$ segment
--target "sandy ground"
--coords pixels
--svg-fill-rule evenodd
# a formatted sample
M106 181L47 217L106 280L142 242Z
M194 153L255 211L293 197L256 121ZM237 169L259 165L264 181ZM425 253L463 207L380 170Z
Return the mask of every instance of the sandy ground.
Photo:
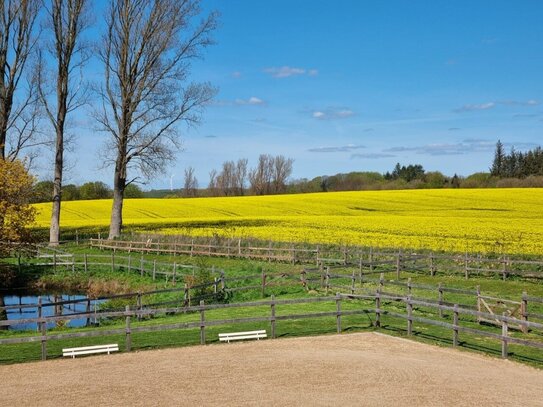
M0 366L1 387L0 406L70 406L75 405L170 406L193 405L325 405L462 406L500 405L515 406L543 406L543 371L508 361L423 344L373 333L360 333L316 337L255 341L98 356L5 366Z

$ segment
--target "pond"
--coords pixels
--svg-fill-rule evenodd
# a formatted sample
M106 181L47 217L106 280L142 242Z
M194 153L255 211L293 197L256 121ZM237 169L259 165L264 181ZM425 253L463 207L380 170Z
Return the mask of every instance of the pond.
M87 312L87 307L92 312L98 309L99 305L104 300L88 300L85 295L60 294L44 293L38 295L23 293L8 293L3 295L8 320L14 320L34 318L39 317L39 309L38 304L39 298L41 295L42 307L42 316L46 316L61 315L67 315ZM85 318L75 319L67 321L61 321L61 325L69 327L79 327L91 325L95 322L93 318ZM22 323L9 326L9 330L38 330L37 323ZM58 326L58 323L52 322L47 324L48 329ZM67 302L59 306L47 305L57 302Z

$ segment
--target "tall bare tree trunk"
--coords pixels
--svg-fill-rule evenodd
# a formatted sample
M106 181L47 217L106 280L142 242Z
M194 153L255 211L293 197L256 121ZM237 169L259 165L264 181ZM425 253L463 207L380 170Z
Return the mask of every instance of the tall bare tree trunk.
M122 214L124 199L124 192L126 185L126 165L124 165L120 156L116 163L114 175L113 202L110 224L109 239L113 239L120 236L122 228Z
M57 119L56 140L56 149L54 169L53 194L53 202L50 229L50 237L49 244L52 246L58 246L60 239L60 223L61 201L62 180L63 172L64 133L64 120L66 113L64 104L64 109L59 108L59 111Z
M86 12L88 8L88 0L51 0L51 5L48 10L50 29L54 35L51 46L53 56L57 65L55 89L56 103L49 99L46 92L43 88L43 83L40 79L40 95L47 114L56 134L56 150L54 168L53 195L53 204L51 217L49 245L58 246L60 239L60 221L62 180L63 176L65 131L66 119L68 112L73 111L85 103L85 84L81 85L81 80L75 82L70 78L75 68L81 68L87 60L83 52L85 47L81 45L80 34L87 26Z

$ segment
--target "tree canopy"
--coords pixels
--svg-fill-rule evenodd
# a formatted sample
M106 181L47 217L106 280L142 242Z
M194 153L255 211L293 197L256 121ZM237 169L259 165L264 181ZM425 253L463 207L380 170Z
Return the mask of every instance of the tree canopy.
M28 228L34 221L36 210L30 204L30 200L34 179L28 172L22 162L18 161L14 161L0 160L0 255L9 250L10 244L28 242L30 239L30 234Z

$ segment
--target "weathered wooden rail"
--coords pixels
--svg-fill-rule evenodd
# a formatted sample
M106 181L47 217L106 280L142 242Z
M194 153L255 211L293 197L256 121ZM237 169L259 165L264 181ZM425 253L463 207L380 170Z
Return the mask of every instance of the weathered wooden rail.
M266 246L265 242L244 241L239 239L233 241L229 239L221 243L207 243L193 239L188 241L171 239L123 240L108 240L90 238L89 246L105 250L160 254L198 256L257 259L257 260L322 265L336 265L358 267L368 272L396 272L399 278L402 271L425 273L434 276L438 274L460 274L468 278L474 275L486 275L499 276L504 280L510 276L518 276L526 278L543 278L543 260L528 260L507 255L495 257L487 257L465 253L452 255L440 253L411 251L399 249L393 250L356 247L320 246L300 247L293 244L270 242Z
M529 340L510 335L509 326L518 325L534 330L543 330L543 324L519 319L505 315L495 315L461 307L456 304L452 306L438 304L421 299L415 299L410 296L388 295L378 291L373 294L344 294L338 293L334 296L292 299L276 299L272 296L270 300L224 304L205 304L203 300L196 306L165 308L132 309L127 305L124 311L99 312L99 318L125 318L125 327L103 330L92 330L81 332L47 333L47 323L62 320L79 318L93 314L84 314L34 318L12 321L0 321L0 326L8 326L20 323L38 323L40 334L33 336L0 338L0 345L34 342L41 343L42 360L47 358L47 341L116 335L125 335L125 350L130 351L132 347L132 334L136 333L199 328L200 344L206 344L206 327L245 323L263 323L270 324L271 338L276 338L276 325L278 321L333 317L336 321L336 333L342 333L342 317L350 315L375 314L375 327L381 327L382 316L404 319L407 323L406 332L408 336L413 335L414 323L437 326L452 330L452 346L460 345L459 336L461 332L492 338L502 342L501 357L508 358L508 344L514 344L543 349L543 341ZM252 307L269 307L269 313L265 315L217 320L206 318L206 311L222 309ZM138 319L159 314L191 314L199 317L192 321L178 322L169 324L132 326L133 319ZM278 315L277 308L286 305L319 302L335 303L335 310L299 314L287 313ZM484 330L472 328L461 324L466 322L460 316L471 318L493 318L501 323L501 334ZM433 319L422 313L421 308L432 310L431 316L437 310L441 313L447 312L452 318L451 322ZM344 310L341 304L346 301L360 301L360 308ZM403 303L405 311L399 312L397 308L387 309L387 303Z
M542 304L543 300L530 296L526 293L519 293L518 298L501 299L483 295L478 286L474 289L463 289L452 287L447 287L440 283L436 285L413 283L410 277L406 280L396 280L385 279L385 274L376 268L371 271L361 267L351 267L347 265L326 265L320 263L318 267L305 268L300 272L295 271L278 273L268 272L263 269L257 274L241 276L230 276L228 271L212 267L207 270L214 280L203 284L195 284L194 273L198 270L197 266L146 260L138 253L130 253L126 256L122 256L113 251L108 255L58 253L63 262L55 262L56 255L39 255L38 264L55 268L64 267L73 271L80 270L87 271L95 267L106 267L112 270L124 270L150 276L154 279L162 278L174 285L181 283L182 287L155 291L148 295L164 292L179 292L182 304L190 304L201 299L208 299L220 293L231 294L242 291L253 290L260 290L263 298L267 289L282 286L303 286L308 290L313 289L322 290L326 293L340 291L358 294L367 292L368 286L377 286L382 293L387 285L403 289L406 295L411 295L413 290L420 290L433 293L440 305L453 305L445 299L447 293L465 296L466 302L459 305L482 311L485 306L489 313L508 312L526 320L529 318L543 321L543 312L529 312L528 303ZM135 298L140 309L143 305L143 293L122 294L121 298ZM206 295L196 295L195 291L203 288L210 288L211 292ZM14 305L3 309L22 309L21 305ZM171 305L172 301L160 304L146 304L149 305ZM116 296L98 298L102 300L112 299ZM498 306L505 304L513 305L508 308ZM87 299L89 310L92 299ZM379 273L378 279L371 276ZM485 322L493 323L493 318ZM45 264L44 260L51 261Z

